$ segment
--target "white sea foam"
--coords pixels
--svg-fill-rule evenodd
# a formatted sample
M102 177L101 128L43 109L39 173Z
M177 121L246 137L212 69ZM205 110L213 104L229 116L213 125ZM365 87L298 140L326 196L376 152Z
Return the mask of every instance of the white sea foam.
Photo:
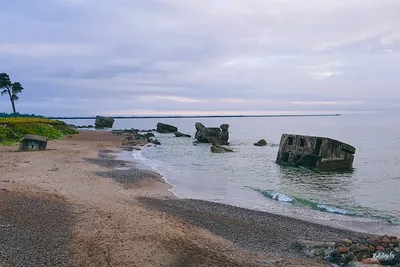
M320 204L316 206L320 209L327 212L338 214L348 215L352 215L355 214L345 209L334 207L332 207L325 205Z
M291 203L293 200L293 198L287 195L279 193L272 193L272 199L282 202Z

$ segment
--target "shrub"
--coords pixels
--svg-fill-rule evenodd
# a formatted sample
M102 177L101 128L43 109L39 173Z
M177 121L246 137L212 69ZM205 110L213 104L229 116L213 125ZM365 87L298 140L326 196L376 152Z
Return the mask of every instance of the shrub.
M24 135L29 134L44 136L50 139L57 139L62 138L67 135L76 134L79 132L67 126L64 122L55 120L51 120L39 118L14 118L8 119L0 119L0 123L7 123L7 127L0 128L0 144L11 144L19 142Z

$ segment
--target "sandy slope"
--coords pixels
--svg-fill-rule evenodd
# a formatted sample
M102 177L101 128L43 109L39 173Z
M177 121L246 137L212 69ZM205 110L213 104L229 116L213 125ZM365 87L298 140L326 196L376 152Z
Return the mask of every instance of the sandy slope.
M269 255L241 250L230 241L203 228L197 227L186 221L155 209L142 206L137 197L154 197L160 199L174 199L173 195L167 191L168 187L157 174L133 168L127 172L116 170L116 167L134 166L135 164L113 160L106 149L120 146L121 139L105 132L83 131L80 134L63 140L49 141L48 150L41 152L16 152L17 147L0 147L0 237L8 240L0 245L0 266L83 266L87 267L114 266L320 266L320 264L302 259L282 258L278 255Z

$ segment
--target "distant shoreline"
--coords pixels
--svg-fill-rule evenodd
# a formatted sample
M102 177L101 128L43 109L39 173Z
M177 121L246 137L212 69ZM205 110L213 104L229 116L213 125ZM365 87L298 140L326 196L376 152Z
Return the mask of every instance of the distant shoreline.
M240 118L238 117L242 118L273 117L326 117L341 116L341 114L310 114L300 115L291 114L287 115L223 115L201 116L108 116L115 119L150 119L171 118ZM92 116L88 117L47 117L50 119L94 119L97 117L95 116Z

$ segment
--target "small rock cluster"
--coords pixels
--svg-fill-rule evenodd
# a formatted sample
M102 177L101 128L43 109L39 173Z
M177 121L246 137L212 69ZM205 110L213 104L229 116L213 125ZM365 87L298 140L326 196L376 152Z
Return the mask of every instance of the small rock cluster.
M123 130L112 130L111 133L115 135L124 136L125 136L124 142L122 144L124 150L131 151L135 149L136 148L132 148L132 146L141 145L146 145L144 144L151 143L157 145L161 145L161 144L157 139L153 139L154 135L151 131L153 131L153 130L125 129Z
M389 266L400 266L400 256L399 239L395 236L390 236L386 235L384 236L360 238L356 240L344 239L339 242L335 243L335 245L326 251L324 259L331 263L337 264L339 266L352 266L353 262L362 262L368 264L379 264Z
M68 126L73 128L80 129L88 129L95 128L95 126L93 125L86 125L78 126L71 124L68 125Z

